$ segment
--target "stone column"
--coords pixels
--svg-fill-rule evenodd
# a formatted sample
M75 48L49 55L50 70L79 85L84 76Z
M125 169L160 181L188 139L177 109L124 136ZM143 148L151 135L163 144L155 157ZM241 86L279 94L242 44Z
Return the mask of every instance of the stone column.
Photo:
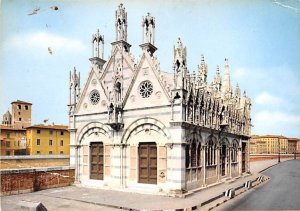
M232 161L231 157L232 159L233 148L231 147L229 147L229 154L228 152L229 156L229 176L231 179L232 175Z
M202 159L203 157L202 161L203 175L203 186L206 186L206 152L207 146L203 146L201 150L202 154Z
M242 174L242 149L240 146L238 149L238 172L241 177Z
M221 181L220 180L220 149L219 145L216 149L216 153L217 163L216 161L217 167L216 166L217 175L217 182Z

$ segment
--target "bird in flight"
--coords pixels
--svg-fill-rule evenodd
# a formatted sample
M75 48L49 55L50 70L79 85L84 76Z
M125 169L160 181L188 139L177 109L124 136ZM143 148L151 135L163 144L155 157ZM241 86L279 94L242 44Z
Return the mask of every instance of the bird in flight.
M37 8L33 9L33 11L27 15L36 15L37 13L40 9L38 6Z

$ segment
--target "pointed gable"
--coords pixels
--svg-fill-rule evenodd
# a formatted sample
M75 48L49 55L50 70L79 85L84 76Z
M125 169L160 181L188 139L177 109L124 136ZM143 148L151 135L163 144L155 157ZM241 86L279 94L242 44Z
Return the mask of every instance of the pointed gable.
M132 83L125 98L125 104L124 109L128 109L157 106L166 105L170 104L170 98L166 89L163 85L159 78L159 73L155 70L151 64L151 58L148 53L143 53L143 55L135 73Z
M100 79L101 83L104 88L105 93L111 98L112 98L112 94L114 90L114 82L119 81L122 85L123 97L123 99L128 89L133 77L134 69L134 61L131 57L128 52L123 52L117 47L116 47L112 55L107 63L104 68L104 71Z
M96 113L105 112L107 111L108 97L104 91L104 90L96 73L92 68L91 70L88 79L81 94L79 101L76 108L76 114L85 114Z

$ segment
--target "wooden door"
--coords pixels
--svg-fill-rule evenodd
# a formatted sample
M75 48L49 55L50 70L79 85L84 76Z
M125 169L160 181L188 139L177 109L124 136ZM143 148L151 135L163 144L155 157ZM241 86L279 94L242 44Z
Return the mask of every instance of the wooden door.
M156 184L157 182L157 149L156 144L151 142L152 143L140 143L138 153L139 151L139 182L141 183Z
M91 142L91 147L90 151L91 155L90 176L91 179L103 180L103 166L104 162L103 149L103 143L101 142L93 142L92 144Z

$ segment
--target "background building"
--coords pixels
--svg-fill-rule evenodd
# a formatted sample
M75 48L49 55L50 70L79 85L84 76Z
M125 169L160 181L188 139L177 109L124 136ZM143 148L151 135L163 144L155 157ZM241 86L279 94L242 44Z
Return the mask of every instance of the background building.
M4 125L0 125L0 135L1 149L0 154L1 156L18 155L25 155L26 153L26 129L18 129Z
M0 126L0 133L1 151L0 149L1 156L16 155L38 155L36 154L45 155L51 154L54 155L69 155L70 149L69 151L70 136L66 126L60 125L35 125L31 126L31 110L32 104L24 101L17 100L11 103L11 114L9 110L3 115L2 122Z
M25 128L31 125L31 108L32 104L30 103L18 100L11 103L12 107L12 119L11 124L12 124L14 128Z
M30 155L69 155L70 151L70 135L67 126L59 125L44 125L38 124L40 125L34 125L27 127L26 131L27 137L27 154Z
M250 141L250 153L253 154L277 154L280 150L280 153L284 154L297 152L297 144L299 144L300 143L300 139L298 138L288 138L284 136L280 135L264 135L260 136L256 135L252 135Z
M2 122L0 126L0 134L1 150L0 152L2 156L7 155L26 155L26 130L25 128L31 125L31 108L32 104L21 100L18 100L11 103L11 114L9 110L3 115Z

